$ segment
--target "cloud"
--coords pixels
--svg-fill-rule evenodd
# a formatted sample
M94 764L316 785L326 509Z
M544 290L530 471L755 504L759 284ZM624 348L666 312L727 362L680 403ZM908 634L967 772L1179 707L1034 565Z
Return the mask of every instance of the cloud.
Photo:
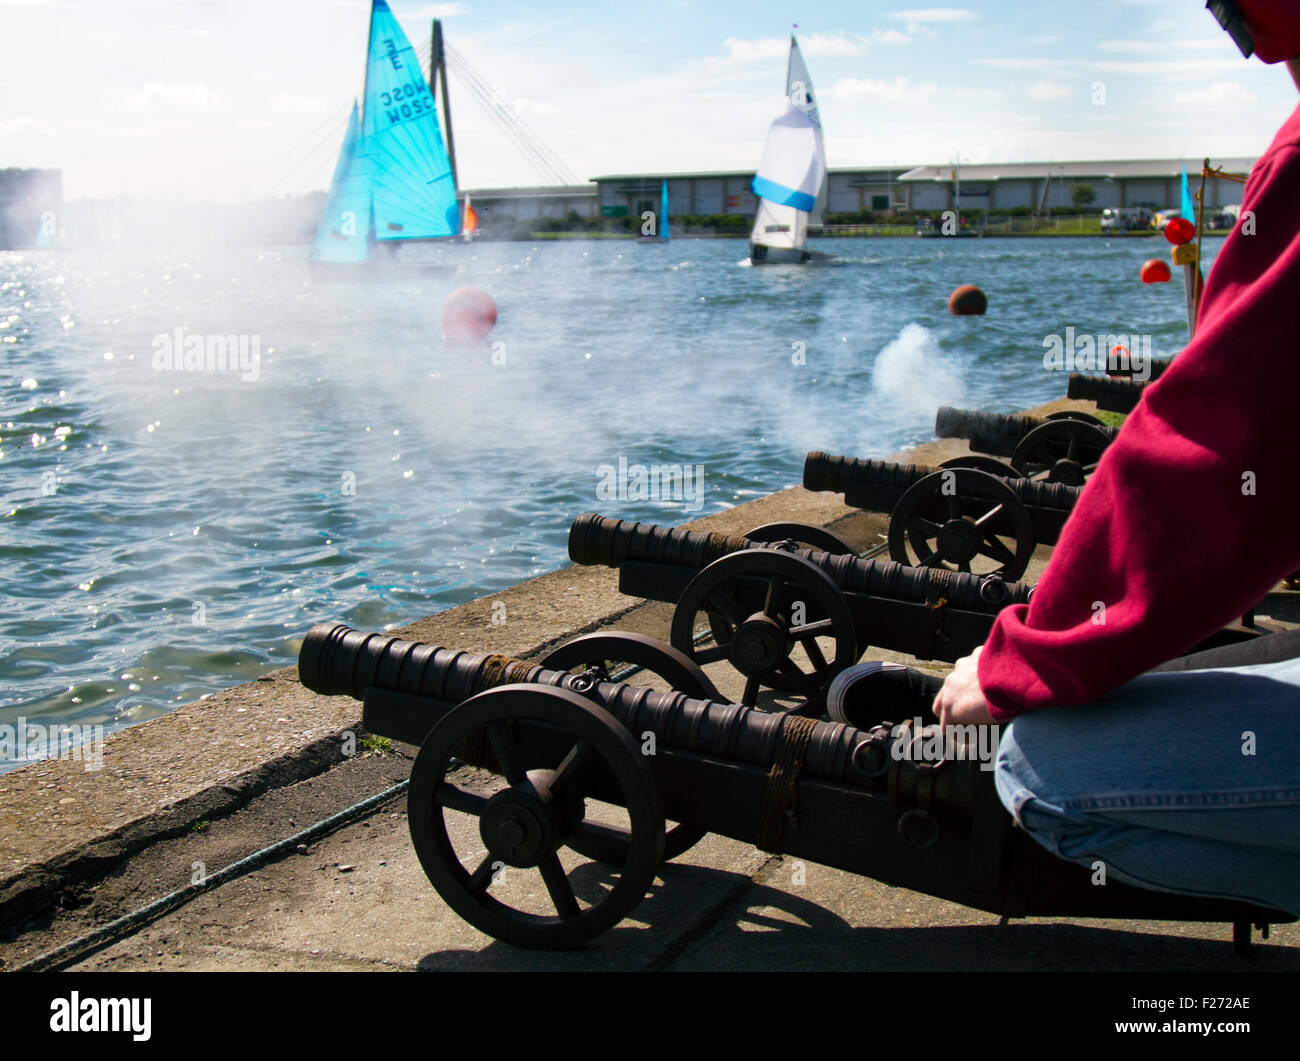
M16 136L24 134L31 134L49 136L59 136L58 129L44 121L32 116L19 116L10 119L0 120L0 136Z
M533 116L541 116L556 113L557 109L554 105L543 100L536 100L525 97L520 97L511 101L511 109L517 114L524 117Z
M189 112L199 111L208 112L224 108L224 99L207 85L198 82L176 83L147 82L138 89L126 91L119 109L125 113Z
M1212 72L1239 72L1243 63L1238 59L1124 60L1075 60L1036 58L1000 57L996 58L976 58L969 60L975 64L1014 72L1059 71L1068 68L1095 72L1176 76L1185 75L1201 75Z
M1232 108L1256 102L1256 96L1240 84L1235 82L1219 81L1211 84L1202 89L1173 94L1172 99L1175 104L1190 106Z
M870 44L870 39L857 35L835 34L809 34L799 38L800 49L807 57L828 56L855 56L863 54ZM728 38L722 43L727 52L725 62L742 63L786 57L789 47L789 38L762 38L749 40L734 38ZM906 43L907 38L900 34L896 34L902 41L891 39L886 43Z
M968 9L952 8L926 8L922 9L907 9L888 13L890 17L912 23L946 23L972 21L978 19L978 14Z
M296 114L325 114L336 109L320 100L284 92L276 92L268 99L268 106L270 110L277 113Z
M1118 53L1155 53L1164 52L1170 49L1199 50L1221 49L1228 38L1202 38L1187 40L1168 40L1150 41L1130 39L1102 40L1096 45L1099 50Z
M916 102L931 98L938 93L938 86L930 82L912 83L902 75L891 81L868 79L844 78L837 80L831 90L831 98L838 100L856 102Z
M1071 95L1073 91L1071 87L1062 83L1039 79L1034 81L1025 88L1025 98L1038 102L1048 102L1063 99Z

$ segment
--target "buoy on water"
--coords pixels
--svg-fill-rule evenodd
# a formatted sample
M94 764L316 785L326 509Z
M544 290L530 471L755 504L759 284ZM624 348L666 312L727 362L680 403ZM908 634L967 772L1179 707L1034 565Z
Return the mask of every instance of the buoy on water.
M952 292L948 301L948 307L951 314L958 315L983 315L987 308L987 298L980 288L974 285L967 284L959 287Z
M1143 264L1140 271L1140 276L1143 283L1148 284L1168 282L1171 278L1171 270L1169 264L1161 259L1150 259Z
M466 286L453 291L446 300L442 309L441 324L444 338L455 341L465 341L482 340L491 332L497 320L497 307L491 296L481 288Z
M1196 226L1188 219L1181 217L1174 217L1169 221L1164 230L1165 238L1173 245L1180 246L1189 242L1196 237Z

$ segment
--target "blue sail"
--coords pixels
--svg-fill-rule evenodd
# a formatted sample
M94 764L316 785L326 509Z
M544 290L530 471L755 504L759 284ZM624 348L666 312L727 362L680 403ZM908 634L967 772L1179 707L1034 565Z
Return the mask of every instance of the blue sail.
M460 234L460 224L454 177L437 118L434 100L415 52L385 0L373 0L362 127L362 150L369 162L375 236L380 241L445 237Z
M662 183L660 221L660 235L662 239L666 241L670 239L669 214L668 192L666 178Z
M364 262L368 257L372 232L370 162L358 151L360 124L357 108L354 104L342 147L316 235L311 256L313 260L340 263Z

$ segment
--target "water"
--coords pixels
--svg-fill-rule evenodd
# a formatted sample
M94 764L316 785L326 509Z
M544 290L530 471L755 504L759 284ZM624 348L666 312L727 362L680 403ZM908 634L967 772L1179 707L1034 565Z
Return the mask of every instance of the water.
M827 241L843 265L742 268L743 241L710 240L639 246L622 240L439 247L430 254L462 265L457 277L363 286L312 285L301 248L205 249L183 254L89 251L0 255L0 723L131 725L295 659L299 639L315 621L336 620L376 629L410 621L565 565L568 523L582 510L672 524L798 483L809 448L876 458L931 437L938 404L1012 412L1065 394L1065 375L1043 370L1043 337L1053 333L1150 333L1157 357L1174 354L1186 340L1181 283L1145 288L1136 278L1143 259L1168 254L1164 240L878 240ZM700 501L602 500L599 466L626 463L704 466ZM261 356L253 371L156 371L156 336L240 334ZM438 315L447 292L469 282L493 292L502 316L488 346L467 350L442 343ZM950 318L946 295L963 282L978 282L991 298L986 318Z

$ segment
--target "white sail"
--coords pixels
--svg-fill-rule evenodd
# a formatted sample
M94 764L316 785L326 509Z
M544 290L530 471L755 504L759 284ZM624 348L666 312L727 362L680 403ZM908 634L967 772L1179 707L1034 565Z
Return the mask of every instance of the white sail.
M753 190L760 200L751 237L751 258L758 260L803 260L809 216L814 209L826 177L824 150L819 128L805 109L788 101L785 112L772 123L759 167L753 183Z
M814 126L823 157L825 153L821 120L811 77L796 40L792 34L787 71L787 98L807 115ZM822 222L826 204L828 177L823 177L816 204L810 214L809 223L819 226Z

